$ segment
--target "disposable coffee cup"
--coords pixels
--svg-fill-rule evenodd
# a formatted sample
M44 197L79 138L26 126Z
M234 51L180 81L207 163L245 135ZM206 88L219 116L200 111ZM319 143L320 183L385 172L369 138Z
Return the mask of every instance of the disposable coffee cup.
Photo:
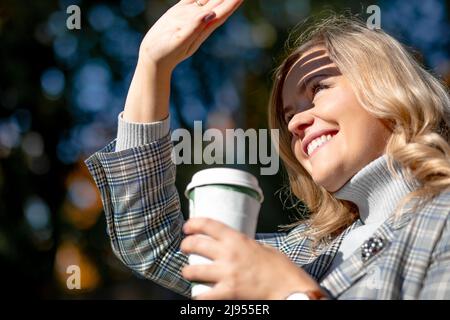
M254 238L261 204L263 201L263 194L258 184L258 180L250 173L240 170L228 168L212 168L199 171L192 178L185 191L185 195L189 200L189 217L207 217L221 222L238 231L243 233L249 237ZM202 283L193 283L191 294L193 297L210 289L210 285ZM189 264L191 265L212 263L209 259L192 253L189 257Z

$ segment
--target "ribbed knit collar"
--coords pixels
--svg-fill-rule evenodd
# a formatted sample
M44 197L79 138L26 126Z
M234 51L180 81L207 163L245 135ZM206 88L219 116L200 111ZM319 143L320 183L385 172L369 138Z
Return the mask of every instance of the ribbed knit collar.
M387 155L382 155L365 166L358 172L340 189L333 194L336 198L350 201L357 205L359 210L360 218L364 224L378 223L387 219L394 211L398 203L404 196L417 188L417 181L408 181L404 172L400 166L394 162L394 170L400 177L396 177L388 170L387 161Z

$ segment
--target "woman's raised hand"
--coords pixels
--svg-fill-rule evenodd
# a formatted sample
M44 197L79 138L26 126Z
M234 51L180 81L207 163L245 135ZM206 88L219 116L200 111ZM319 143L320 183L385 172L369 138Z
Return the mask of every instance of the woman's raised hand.
M147 123L166 119L169 113L170 82L173 69L182 61L191 56L212 32L226 21L229 16L240 6L243 0L181 0L167 11L148 31L140 45L139 58L128 93L123 114L123 119L130 122Z
M146 34L141 44L140 48L139 59L163 69L172 71L177 64L191 56L214 30L224 23L229 16L242 4L243 0L181 0L162 15Z

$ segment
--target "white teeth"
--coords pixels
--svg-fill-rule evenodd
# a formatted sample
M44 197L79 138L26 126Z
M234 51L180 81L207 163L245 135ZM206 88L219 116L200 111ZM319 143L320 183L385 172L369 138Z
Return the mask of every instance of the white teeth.
M323 135L317 138L310 142L308 146L307 145L307 150L308 156L311 155L314 150L319 147L324 143L330 140L331 140L332 136L329 134L327 135Z

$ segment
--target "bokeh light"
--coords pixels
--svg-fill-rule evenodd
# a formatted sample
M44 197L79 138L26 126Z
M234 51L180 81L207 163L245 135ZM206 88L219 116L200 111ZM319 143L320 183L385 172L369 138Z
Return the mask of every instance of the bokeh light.
M68 293L73 294L81 294L87 291L91 291L98 287L101 281L101 278L98 270L92 260L82 249L76 242L70 240L66 240L59 245L55 257L55 262L54 266L55 270L55 275L60 287ZM80 290L72 290L67 286L68 276L68 268L71 266L75 266L79 268L80 272Z
M40 230L44 229L48 227L50 222L50 211L48 207L44 201L40 198L36 196L32 196L34 197L29 198L25 205L24 211L26 219L31 228L35 230Z
M61 71L56 68L51 68L45 71L44 71L41 77L41 86L44 92L48 97L52 99L57 98L62 94L65 84L65 79L64 75Z

